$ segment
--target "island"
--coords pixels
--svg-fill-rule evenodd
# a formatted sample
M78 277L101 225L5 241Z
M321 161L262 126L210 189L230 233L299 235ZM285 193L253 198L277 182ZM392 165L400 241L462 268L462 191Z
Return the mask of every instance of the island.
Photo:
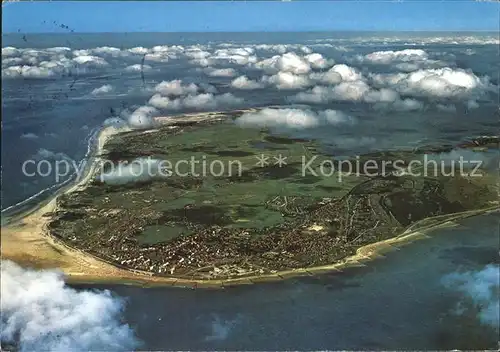
M232 111L157 118L153 129L135 130L108 127L102 131L94 160L85 177L27 215L12 220L2 230L2 254L4 258L37 267L60 267L71 280L163 284L197 287L220 287L342 270L346 267L360 265L410 241L427 236L426 232L438 226L451 226L455 220L499 209L498 165L499 137L495 136L473 137L458 145L427 145L410 149L376 151L355 157L330 155L319 141L295 138L293 134L266 128L251 128L237 124L238 117L249 111ZM476 155L487 155L497 166L485 163L451 171L456 150L466 150Z

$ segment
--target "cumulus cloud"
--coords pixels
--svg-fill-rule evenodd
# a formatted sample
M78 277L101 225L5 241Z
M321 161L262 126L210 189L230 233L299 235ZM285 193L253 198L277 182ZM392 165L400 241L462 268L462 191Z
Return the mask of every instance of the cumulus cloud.
M418 100L407 98L408 99L397 100L390 106L392 109L402 111L410 111L421 110L424 108L424 104Z
M233 77L237 75L237 73L235 69L231 68L213 69L209 68L204 72L206 72L208 76L215 77Z
M104 183L114 185L120 185L130 183L145 182L156 178L172 176L167 164L161 160L150 158L139 158L127 163L120 163L109 170L105 171L99 175L99 180Z
M172 99L156 93L149 101L148 104L159 109L168 110L173 110L192 109L199 110L232 107L240 105L243 103L243 98L235 97L232 93L227 93L220 95L215 95L211 93L203 93L199 94L194 94Z
M71 160L71 159L67 154L60 152L54 152L44 148L40 148L34 156L33 154L33 159L36 160Z
M391 89L383 88L379 90L372 90L368 92L367 93L363 99L367 102L371 102L375 103L378 102L391 103L399 99L399 94L395 91Z
M99 95L103 95L112 92L114 89L112 85L107 84L95 89L91 92L91 95L95 95L95 96Z
M439 60L432 60L427 52L421 49L403 49L405 50L393 51L381 51L375 52L362 56L360 55L356 56L355 61L362 63L366 63L384 65L392 65L400 71L409 72L424 68L437 68L444 67L446 63Z
M21 135L21 138L26 139L37 139L39 138L38 135L37 135L33 133L25 133Z
M470 110L479 108L479 103L478 105L477 101L473 100L468 100L467 103L467 108Z
M53 351L82 351L99 350L114 351L131 350L139 347L138 341L135 337L132 329L119 321L124 307L123 302L117 298L113 297L109 291L77 291L66 286L60 273L52 271L37 271L24 269L10 261L2 260L1 265L1 298L2 321L0 337L3 342L13 344L19 347L21 351L34 351L38 350Z
M28 78L32 79L55 78L71 74L74 75L85 74L91 71L102 69L109 66L108 62L103 58L92 54L94 50L103 55L111 55L101 48L82 50L76 50L72 52L69 48L59 47L44 49L20 49L8 47L3 49L2 60L2 77L7 78Z
M154 88L158 93L152 96L148 102L148 106L163 110L175 110L190 109L199 110L232 107L243 104L243 99L236 97L232 94L228 93L217 95L217 89L209 84L201 83L197 85L193 83L185 84L180 80L174 80L169 82L163 81Z
M243 127L251 127L270 128L283 127L295 129L300 129L316 127L322 124L336 125L341 124L351 124L355 123L355 119L340 111L332 110L327 110L317 113L311 110L293 109L276 109L266 108L256 112L249 112L245 113L234 122Z
M389 87L397 91L401 94L410 95L418 97L441 98L460 98L473 96L485 91L490 87L488 77L479 77L469 71L461 69L442 68L440 69L428 69L420 70L406 74L402 73L394 74L373 74L371 77L374 83L380 86L384 86Z
M205 337L205 341L223 341L227 339L232 331L233 331L235 326L240 322L241 318L242 317L238 315L235 319L222 319L219 315L214 314L213 319L210 323L210 327L211 333Z
M219 107L229 107L237 105L243 103L243 99L236 97L232 93L227 93L220 95L214 95L210 93L205 93L194 96L190 95L184 98L183 104L188 108L201 109L209 108L211 109Z
M458 304L456 312L458 313L466 311L472 303L473 308L477 313L477 317L481 323L485 324L497 329L500 323L499 318L500 311L499 300L500 267L497 265L489 265L480 271L458 272L447 275L442 279L443 283L447 288L452 289L464 295L464 301Z
M19 50L17 48L13 47L3 47L1 53L3 59L4 55L5 57L16 56L19 54Z
M130 127L135 128L148 128L153 125L153 121L152 117L158 112L157 109L152 106L141 106L134 111L128 118L128 123Z
M112 117L107 119L103 122L103 126L113 126L117 128L123 127L127 126L127 121L121 118L117 117Z
M448 152L427 154L427 160L432 160L449 167L453 167L457 170L459 170L461 164L463 169L472 169L476 167L476 164L481 163L480 168L488 170L497 171L500 160L500 155L496 152L477 152L469 149L459 148Z
M275 75L271 76L265 76L261 79L263 83L276 86L276 88L285 90L288 89L298 89L306 87L312 84L311 83L308 77L304 75L299 75L289 72L279 72Z
M322 86L317 86L308 91L299 93L292 99L298 102L311 103L325 103L337 100L338 101L362 101L370 92L370 87L363 81L350 81L346 82L342 82L339 84L332 87ZM383 97L383 95L371 92L372 94L368 96L369 101L373 102L376 96Z
M436 107L439 111L447 112L452 113L456 113L457 111L455 105L447 104L437 104Z
M149 65L143 64L145 65L137 64L133 64L135 65L130 65L125 68L125 71L130 72L134 72L149 71L153 68Z
M97 66L105 66L109 64L103 58L95 56L87 55L81 55L83 56L78 56L74 58L73 57L73 61L79 64L91 64Z
M330 72L339 74L342 80L348 82L362 80L362 75L354 68L344 64L337 64L339 65L335 65L328 71Z
M404 111L409 111L420 110L424 108L424 104L417 100L409 98L401 99L399 93L392 89L387 88L375 89L371 88L364 80L355 80L351 81L347 80L333 86L317 86L307 91L296 94L291 100L303 103L309 103L324 104L333 101L346 101L372 103L375 109L382 109Z
M478 107L477 98L481 97L488 92L493 91L494 86L490 84L488 76L479 77L469 70L447 68L429 69L421 69L408 73L392 73L370 74L366 77L352 67L342 64L338 64L325 72L313 73L308 76L310 82L322 84L318 85L307 91L303 91L292 97L293 101L305 103L327 103L333 101L356 101L376 104L376 108L386 108L405 111L418 110L424 107L424 103L413 98L426 98L435 102L454 100L465 99L469 110ZM405 57L410 58L414 55L423 56L422 51L403 51L404 55L398 52L378 52L373 56L380 60L392 60L392 57ZM436 107L442 110L446 109L444 103ZM402 96L408 97L403 100ZM304 82L303 86L308 86Z
M380 51L365 55L364 58L366 60L375 63L389 64L395 61L413 61L420 60L428 58L428 54L423 50L419 49L404 49L406 50L394 51Z
M342 82L348 82L361 81L364 79L361 73L357 72L359 71L354 68L343 64L337 64L325 72L315 72L310 75L311 79L317 82L328 85L333 85L338 84Z
M231 82L231 86L236 89L247 90L251 90L263 88L266 86L263 83L251 80L246 76L240 76L235 79Z
M198 92L198 87L195 83L185 84L180 80L174 80L172 81L163 81L156 86L155 90L163 95L168 96L181 96L187 94L194 94Z
M142 47L136 47L128 49L127 50L127 51L133 54L137 54L142 55L147 54L149 51L149 49Z
M363 99L366 93L370 92L370 87L363 81L346 81L348 82L343 82L331 88L332 95L335 100L358 101Z
M7 78L15 78L19 77L30 78L48 78L57 76L60 73L56 70L52 70L48 68L32 66L28 66L13 66L2 69L2 77Z
M287 72L292 73L297 75L309 73L311 69L310 63L307 60L292 52L281 55L277 55L267 59L260 61L255 64L255 67L263 70L269 73L282 72Z
M389 101L382 102L378 102L374 104L374 109L381 110L407 111L416 111L423 110L425 106L424 103L414 99L407 98L405 99L398 99L391 102Z
M257 58L254 54L254 49L250 47L246 47L242 48L236 48L220 49L216 50L212 56L210 56L210 60L214 62L228 62L234 64L241 65L245 65L252 64L257 62Z

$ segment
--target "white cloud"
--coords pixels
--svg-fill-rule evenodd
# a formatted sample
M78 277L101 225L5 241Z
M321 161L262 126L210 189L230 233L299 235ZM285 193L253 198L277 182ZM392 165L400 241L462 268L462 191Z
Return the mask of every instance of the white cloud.
M405 50L393 51L380 51L371 53L363 56L359 55L355 57L355 61L362 63L366 63L386 65L392 65L399 70L405 72L410 72L425 68L429 69L446 67L447 63L443 61L430 59L429 54L425 51L421 49L403 49ZM435 53L434 55L451 58L450 54L443 55L442 53Z
M171 175L170 171L167 167L170 165L161 160L149 158L139 158L127 163L121 163L104 172L99 175L99 180L104 183L114 185L120 185L130 183L144 182L161 177L167 177Z
M468 309L472 308L473 312L477 311L477 317L481 323L486 324L497 330L500 322L499 319L500 310L499 293L500 267L497 265L489 265L480 271L460 272L453 273L443 277L443 283L447 288L452 289L464 295L465 300L457 305L457 313L462 314Z
M273 85L280 89L286 90L287 89L298 89L306 87L312 84L311 83L308 77L303 75L299 75L289 72L279 72L275 75L271 76L265 76L262 78L262 82Z
M311 73L310 78L316 81L320 82L324 84L337 84L341 82L342 81L342 77L338 72L331 69L326 72L316 73Z
M124 119L117 117L110 117L112 118L108 118L103 122L103 126L113 126L117 128L123 127L127 126L127 121L124 120Z
M215 77L233 77L237 75L237 73L235 69L231 68L225 68L219 69L207 68L205 72L206 72L208 76Z
M383 103L385 102L375 104L375 108L382 109L387 109L399 111L416 111L424 109L424 105L423 103L419 101L414 99L406 98L407 99L397 100L391 103Z
M404 111L408 111L421 110L424 108L424 104L421 102L414 99L406 98L408 99L399 100L395 101L393 105L392 105L394 109Z
M322 104L334 101L348 101L373 103L375 109L385 109L403 111L409 111L420 110L424 108L424 103L411 98L402 99L398 93L392 89L384 88L379 90L371 88L365 81L347 81L331 87L323 86L316 86L310 90L305 92L300 92L291 99L297 102Z
M366 83L362 81L348 81L346 82L342 82L332 88L332 93L335 100L339 100L356 101L363 99L366 93L370 92L370 87Z
M17 48L13 47L3 47L2 50L2 57L7 56L5 57L15 56L19 55L19 51Z
M450 104L437 104L436 107L438 110L446 112L455 113L457 111L455 106Z
M107 55L116 57L117 56L123 56L128 54L130 52L126 51L122 51L120 48L113 47L103 46L105 47L99 47L91 49L90 52L97 55Z
M20 351L78 351L101 350L111 351L132 350L139 346L132 329L127 325L121 323L120 318L124 306L122 301L112 296L109 291L77 291L66 286L60 273L52 271L37 271L24 269L10 261L2 260L1 265L1 305L2 310L1 341L19 344Z
M201 83L197 85L193 83L189 84L185 84L180 80L168 81L163 81L154 88L159 93L152 96L147 104L153 107L164 110L171 110L194 109L196 110L211 109L241 105L244 101L240 98L236 97L230 93L226 93L221 95L216 95L217 91L211 84Z
M346 65L344 64L337 64L332 67L329 71L338 73L341 77L343 82L344 81L357 81L363 79L362 75L354 68Z
M500 160L500 155L496 152L478 152L464 148L452 149L450 152L427 154L426 156L428 160L433 160L448 166L454 165L457 171L462 163L462 169L471 169L475 168L477 163L481 162L480 168L485 169L489 169L497 171Z
M230 107L238 105L243 103L243 99L236 97L230 93L226 93L221 95L214 95L210 93L206 93L193 96L190 95L184 98L183 105L188 108L199 109L212 109L220 107Z
M157 109L151 106L141 106L134 111L128 118L128 123L130 127L135 128L146 128L150 127L153 123L152 117L158 112Z
M256 112L249 112L245 113L234 122L242 127L251 127L270 128L283 127L295 129L300 129L316 127L322 124L328 124L332 125L343 124L353 124L356 120L342 112L334 110L328 110L317 113L311 110L293 109L276 109L266 108Z
M125 71L130 72L134 72L149 71L153 68L149 65L144 64L144 65L139 64L135 64L133 65L127 66L125 69Z
M287 45L281 44L259 44L254 47L259 50L273 51L278 53L283 54L287 51Z
M95 96L99 95L103 95L112 92L114 89L112 85L107 84L95 89L91 92L91 95L95 95Z
M186 96L173 99L156 94L149 100L148 104L159 109L168 110L173 110L192 109L199 110L232 107L240 105L243 103L243 99L236 97L230 93L226 93L221 95L215 95L211 93L204 93L200 94L191 94Z
M375 74L371 76L375 84L390 87L402 94L418 97L443 98L450 98L454 97L459 98L468 97L485 91L490 88L489 79L486 77L480 78L473 73L462 69L441 68L439 69L430 69L420 70L406 74L402 73L394 74Z
M332 60L328 60L324 58L321 54L317 53L311 53L304 58L310 63L312 68L324 69L325 68L330 66L335 62Z
M211 56L211 53L207 51L202 50L198 48L192 48L194 49L186 50L184 54L188 57L194 59L200 59L207 58Z
M31 78L48 78L53 77L58 75L57 71L46 68L30 66L10 66L12 67L2 68L2 77L7 78L14 78L18 77Z
M284 72L289 72L297 75L309 73L311 67L308 61L303 58L292 52L281 55L282 56L277 55L267 59L260 61L255 64L255 67L263 70L269 73L274 73L279 71Z
M245 48L240 48L220 49L216 50L214 54L210 58L211 61L229 62L233 64L242 65L246 65L251 64L257 62L257 58L254 54L254 49L250 47L243 47Z
M391 89L383 88L379 90L372 90L368 91L363 99L367 102L373 103L380 102L391 103L399 99L399 94L395 91Z
M21 135L21 138L26 139L36 139L40 138L35 134L33 133L25 133Z
M41 147L33 157L33 159L38 160L71 160L71 159L67 154L60 152L54 152L50 150Z
M470 110L479 108L479 103L478 105L477 101L473 100L468 100L467 103L467 108Z
M244 76L240 76L235 79L231 82L231 86L236 89L247 90L251 90L264 88L265 85L263 83L255 81L248 79L248 77Z
M155 52L153 53L149 53L144 56L144 60L147 61L159 62L164 63L169 61L169 55L168 53L160 52Z
M336 64L326 72L318 72L310 74L310 78L321 83L330 85L333 84L337 84L341 82L347 82L360 81L364 80L363 76L355 68L348 66L344 64Z
M97 66L105 66L109 64L102 58L96 56L86 55L81 55L83 56L78 56L72 59L77 63L80 64L87 64L87 65L91 64Z
M149 99L148 104L156 108L164 110L165 109L173 109L177 110L181 108L181 105L179 104L175 107L173 106L175 101L179 102L179 100L172 100L167 97L163 96L160 94L155 94Z
M142 47L135 47L133 48L127 49L127 51L133 54L143 55L148 53L149 51L149 49Z
M309 103L326 103L332 101L362 101L367 94L370 93L370 87L363 81L347 81L331 87L321 86L317 86L308 91L299 93L292 99L298 102ZM371 102L378 96L383 96L380 94L371 93L369 97Z
M168 96L181 96L187 94L194 94L198 92L198 87L196 84L192 83L186 85L180 80L174 80L172 81L163 81L156 86L155 90L163 95Z
M360 57L361 61L367 61L372 63L383 64L390 64L396 61L400 61L404 62L415 61L428 60L428 54L424 50L418 49L404 49L406 50L394 51L381 51L375 52L368 54L363 57Z

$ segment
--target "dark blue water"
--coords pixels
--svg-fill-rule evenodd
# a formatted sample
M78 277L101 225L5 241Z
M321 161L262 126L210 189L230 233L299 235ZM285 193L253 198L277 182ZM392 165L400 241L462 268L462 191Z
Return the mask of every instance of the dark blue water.
M478 349L495 348L499 335L498 328L481 324L474 309L468 309L457 315L457 305L466 301L464 295L443 285L443 277L451 273L466 271L480 271L487 265L500 263L498 254L500 213L463 220L460 227L440 229L431 234L431 238L408 245L362 267L316 277L286 280L281 282L234 287L218 290L170 288L142 288L122 286L90 286L97 288L107 288L128 300L125 318L136 330L137 336L143 341L145 350L314 350L321 349L340 350L461 349Z

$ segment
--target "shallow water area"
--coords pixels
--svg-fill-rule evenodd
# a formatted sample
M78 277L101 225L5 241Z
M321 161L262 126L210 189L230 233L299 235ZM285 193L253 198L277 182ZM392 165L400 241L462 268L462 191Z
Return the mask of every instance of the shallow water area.
M78 285L79 288L106 288L127 299L126 319L136 330L138 337L144 342L143 349L221 350L226 349L246 350L321 349L482 349L495 348L498 340L498 329L481 323L476 310L467 305L467 297L443 284L444 277L454 272L479 271L492 264L498 266L498 227L500 216L499 212L462 220L459 226L438 229L428 234L430 238L414 242L360 267L348 269L342 272L247 286L228 287L222 290L170 288L141 288L125 286ZM460 304L465 308L461 313L457 308Z

